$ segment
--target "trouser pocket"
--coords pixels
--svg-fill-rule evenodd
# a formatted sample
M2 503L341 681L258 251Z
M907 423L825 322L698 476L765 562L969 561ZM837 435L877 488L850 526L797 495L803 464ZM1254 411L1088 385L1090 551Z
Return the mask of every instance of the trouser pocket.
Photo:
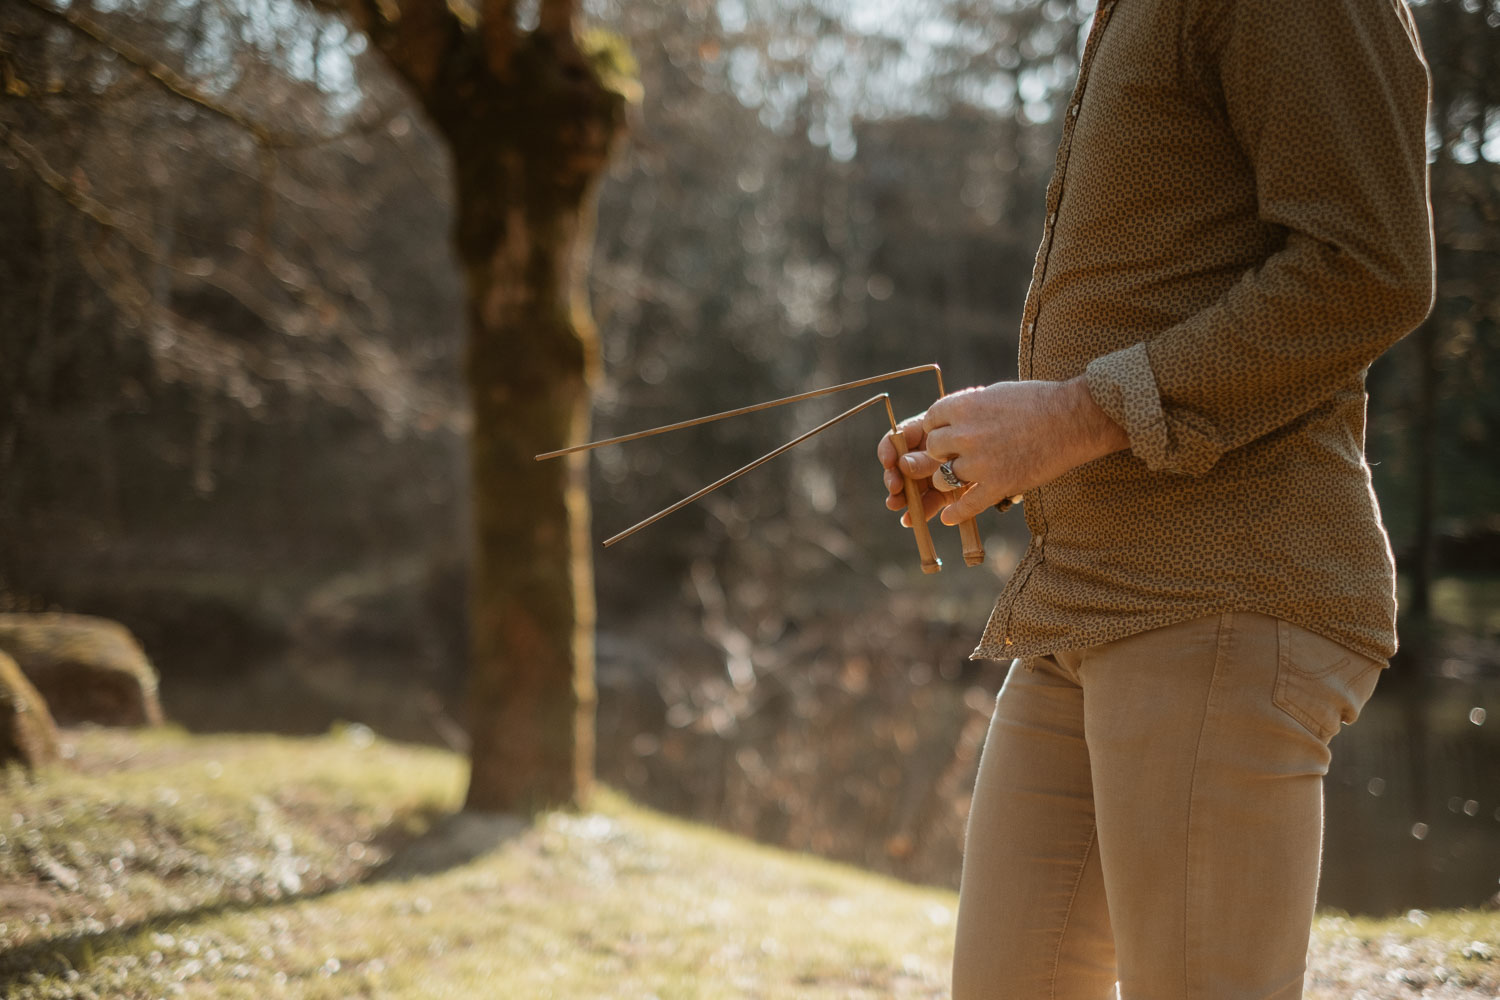
M1384 664L1357 653L1327 638L1284 620L1277 620L1278 666L1273 698L1274 704L1322 742L1327 743L1339 732L1340 725L1354 722L1376 686Z

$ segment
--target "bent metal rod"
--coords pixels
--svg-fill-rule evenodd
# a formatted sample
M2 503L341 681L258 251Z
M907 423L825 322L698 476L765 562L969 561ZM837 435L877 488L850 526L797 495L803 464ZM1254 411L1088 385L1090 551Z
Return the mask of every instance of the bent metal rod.
M936 375L939 396L945 395L941 369L937 364L926 364L809 391L782 398L535 455L536 460L541 461L666 433L930 371ZM884 403L891 429L888 436L899 454L907 453L905 438L900 431L887 393L880 393L837 415L766 454L604 541L606 548L768 462L808 439L878 403ZM921 515L922 508L921 493L917 483L903 472L908 507L924 573L937 573L941 567L927 522ZM959 523L965 564L972 566L981 564L986 556L974 519Z

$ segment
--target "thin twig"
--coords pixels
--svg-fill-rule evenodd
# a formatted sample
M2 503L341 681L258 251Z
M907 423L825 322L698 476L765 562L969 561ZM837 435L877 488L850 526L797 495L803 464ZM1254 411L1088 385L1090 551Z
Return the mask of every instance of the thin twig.
M121 237L130 248L148 259L224 292L271 329L286 329L282 308L233 271L211 266L206 272L201 262L183 261L167 253L144 231L141 217L112 207L98 200L50 164L38 149L0 122L0 139L40 180L80 214ZM349 336L353 329L342 323L334 335L348 346L354 362L354 379L341 381L337 372L330 372L316 384L353 388L399 423L402 409L433 409L439 406L437 395L422 390L416 380L405 376L406 367L391 348L362 336ZM304 308L320 313L334 304L314 277L273 251L260 258L267 271L292 293ZM249 356L236 346L229 356L256 377L273 382L290 382L279 364L268 361L251 365ZM152 309L150 292L138 285L126 296L101 284L116 304L134 310ZM162 316L170 317L174 327L185 328L189 322L183 315L155 306ZM405 397L415 401L408 406L400 403Z
M146 255L155 258L159 255L153 242L137 228L144 221L140 217L107 205L94 198L50 164L40 152L5 123L0 122L0 138L35 174L41 181L58 194L71 206L97 223L121 234L133 248Z

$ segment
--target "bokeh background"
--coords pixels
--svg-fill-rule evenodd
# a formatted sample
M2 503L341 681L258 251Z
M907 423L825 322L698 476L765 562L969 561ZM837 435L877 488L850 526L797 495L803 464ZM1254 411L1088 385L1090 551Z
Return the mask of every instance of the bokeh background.
M167 715L191 729L321 732L341 719L462 751L469 532L462 276L452 248L451 155L384 63L337 11L293 0L6 0L0 7L0 611L68 610L115 617L136 632L160 672ZM605 359L593 419L599 437L916 364L940 362L951 388L1015 376L1016 328L1041 224L1042 195L1092 3L1057 0L594 0L587 16L629 44L616 57L641 90L600 199L590 290ZM924 578L910 538L887 513L873 449L883 422L874 410L597 557L600 776L642 801L740 833L923 881L954 886L978 750L1004 665L967 659L991 603L1026 542L1020 515L986 515L987 566L963 569L955 536L938 533L947 571ZM1500 888L1500 1L1429 0L1414 6L1435 82L1430 139L1439 295L1430 319L1371 368L1369 456L1401 572L1403 649L1360 723L1335 741L1322 903L1362 913L1483 903ZM598 452L593 464L594 531L602 539L855 402L841 396ZM891 387L899 412L919 412L936 388L923 376Z

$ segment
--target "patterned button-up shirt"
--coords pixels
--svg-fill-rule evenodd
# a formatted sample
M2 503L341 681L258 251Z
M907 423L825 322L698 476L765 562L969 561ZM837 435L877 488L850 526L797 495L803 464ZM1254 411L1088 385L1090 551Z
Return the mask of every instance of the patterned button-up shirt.
M1025 498L1032 543L1003 592L975 656L1005 658L1097 644L1189 618L1232 610L1258 611L1300 624L1379 660L1395 651L1395 572L1364 457L1365 371L1372 360L1421 321L1430 308L1433 284L1425 119L1429 82L1416 31L1402 0L1103 0L1088 34L1047 197L1047 219L1022 320L1020 377L1062 381L1083 374L1093 398L1128 433L1130 448L1074 470Z

